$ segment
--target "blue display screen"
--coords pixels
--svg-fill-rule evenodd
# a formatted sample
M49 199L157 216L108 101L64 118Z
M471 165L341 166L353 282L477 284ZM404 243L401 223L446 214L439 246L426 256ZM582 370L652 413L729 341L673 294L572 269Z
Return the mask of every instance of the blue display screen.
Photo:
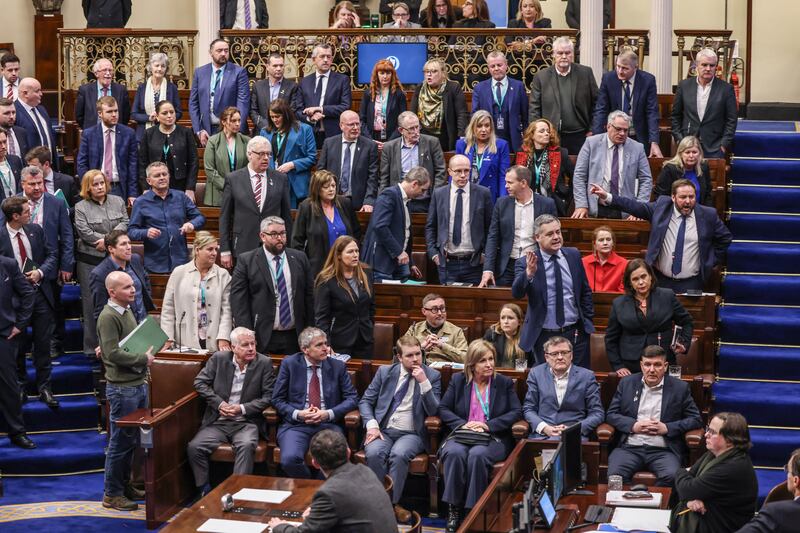
M388 59L393 65L398 74L399 79L402 84L420 84L424 81L423 67L427 59L427 43L359 43L357 48L358 58L358 84L370 84L372 71L376 62L382 59Z

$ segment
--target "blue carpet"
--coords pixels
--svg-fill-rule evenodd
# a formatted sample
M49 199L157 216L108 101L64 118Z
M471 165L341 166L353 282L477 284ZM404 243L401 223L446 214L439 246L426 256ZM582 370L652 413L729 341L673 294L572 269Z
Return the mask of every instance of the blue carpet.
M792 187L738 186L734 184L729 197L729 208L735 212L761 212L795 214L800 204L800 188Z
M761 466L779 466L785 464L793 451L797 448L800 441L800 431L796 430L780 430L756 428L751 428L750 431L753 448L751 452L751 457L754 465Z
M734 152L736 156L753 157L764 157L779 158L796 157L796 154L800 153L800 134L793 132L767 133L749 132L738 132L735 136Z
M756 474L758 482L758 508L760 508L769 491L775 486L780 483L786 481L786 475L782 469L775 470L771 469L756 468Z
M781 185L800 185L800 160L779 160L743 159L735 156L732 161L730 178L733 183L746 184Z
M739 242L734 241L728 249L727 258L727 272L763 272L787 274L800 274L800 245L794 244L774 244Z
M796 243L800 242L800 216L749 214L733 213L730 218L728 225L735 239L740 240L772 241Z
M792 346L800 344L800 309L760 307L725 306L720 307L719 314L721 325L719 329L720 339L724 342L751 344L788 345Z
M796 416L800 409L800 383L774 383L720 380L713 385L712 390L714 398L714 412L731 411L742 413L751 425L772 426L787 426L800 427L800 419ZM784 463L789 456L783 458Z
M737 133L748 132L774 132L778 131L785 132L797 132L798 123L787 121L755 120L738 120Z
M783 348L752 346L736 346L723 344L720 348L718 373L720 377L732 377L748 379L780 379L790 381L800 381L800 348Z
M101 500L103 496L103 473L97 473L60 476L28 477L10 477L4 479L4 495L0 502L5 505L32 503L43 501L70 501L79 500L84 501Z
M739 303L743 304L778 305L795 305L797 297L800 293L800 276L758 275L743 275L734 274L725 276L722 293L725 304Z
M135 520L115 518L101 518L94 516L74 516L70 517L60 516L56 514L54 518L48 518L28 519L2 524L2 532L7 533L29 533L36 531L51 533L105 533L121 531L130 531L147 532L145 520Z
M95 359L89 359L82 353L73 353L60 356L54 360L51 377L53 394L89 393L93 390L92 370L95 366L99 366L99 362ZM27 391L29 395L36 395L35 378L35 371L30 360L27 361L28 379Z
M55 432L29 436L38 445L37 449L26 451L11 445L7 438L0 439L0 468L4 475L37 475L48 474L52 475L84 472L102 469L104 465L104 448L106 444L106 435L93 430L76 432Z
M97 399L94 394L85 394L81 395L57 396L61 406L57 409L50 409L42 401L31 399L23 406L23 415L27 431L31 433L46 431L96 429L99 423L99 408Z

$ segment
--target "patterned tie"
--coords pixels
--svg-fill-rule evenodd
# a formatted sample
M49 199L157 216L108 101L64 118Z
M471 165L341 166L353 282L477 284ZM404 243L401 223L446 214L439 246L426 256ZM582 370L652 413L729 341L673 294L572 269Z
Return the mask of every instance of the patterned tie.
M630 115L631 111L631 100L630 85L630 81L625 81L624 86L623 106L623 110L626 114Z
M222 74L222 67L216 71L214 77L214 81L212 89L210 95L210 108L213 113L214 105L214 101L215 95L219 87L220 82Z
M103 170L107 178L108 179L113 181L113 156L114 158L112 143L112 129L108 129L106 132L106 135L104 147L104 153Z
M341 194L346 195L350 194L351 168L351 152L352 142L345 142L345 150L341 170L340 188Z
M251 29L253 28L251 8L250 4L250 0L242 0L244 5L245 29Z
M20 270L24 270L24 266L27 259L27 253L21 236L21 232L18 232L16 235L19 251L20 261Z
M397 390L388 409L387 410L383 420L385 425L391 416L398 407L401 404L407 393L411 382L411 372L407 373L401 386Z
M291 310L286 282L281 265L281 256L275 256L274 258L277 287L280 299L279 308L279 323L283 329L287 329L291 323Z
M610 184L610 191L613 196L618 195L619 191L619 145L614 145L612 157L611 169Z
M257 173L254 177L256 181L254 187L254 195L257 207L257 209L261 210L262 194L262 175Z
M109 87L103 87L102 92L103 90L103 96L109 96Z
M13 131L9 128L7 137L8 143L8 150L10 154L17 156L21 156L18 151L18 149L14 137Z
M556 322L559 327L563 327L565 322L563 290L563 282L561 269L558 260L558 255L557 254L550 256L550 261L552 262L555 281L556 305Z
M309 407L321 408L321 397L319 377L317 373L318 365L312 363L311 367L312 373L308 390L308 399Z
M683 258L687 216L681 215L681 221L676 238L675 249L673 253L672 272L673 276L677 276L682 271L682 262Z
M463 220L463 197L464 189L460 188L457 188L456 193L457 193L453 223L453 232L451 240L453 246L458 247L461 243Z
M10 100L14 100L13 86L12 84L8 84L7 87L7 91L6 98Z

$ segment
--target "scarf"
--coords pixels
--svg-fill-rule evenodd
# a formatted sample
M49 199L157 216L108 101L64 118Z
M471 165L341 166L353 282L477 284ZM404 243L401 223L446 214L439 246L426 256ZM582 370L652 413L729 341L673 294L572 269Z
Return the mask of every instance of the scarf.
M535 192L540 192L544 195L549 197L551 192L555 192L558 178L560 173L561 161L561 151L557 148L548 147L543 152L539 167L540 174L537 182L530 185ZM525 164L531 171L533 180L537 180L536 169L536 150L532 149Z
M678 505L673 510L672 522L670 525L671 530L677 533L694 533L699 530L700 522L700 518L698 514L691 511L685 514L678 516L678 512L687 509L687 500L681 500ZM703 455L699 462L698 468L694 477L698 478L721 461L729 457L737 448L733 448L715 457L712 453L708 452Z
M167 98L164 90L166 86L166 80L162 78L161 85L158 91L154 90L152 83L152 76L147 78L144 99L144 105L145 111L148 117L152 116L155 112L155 105L156 107L155 96L156 92L159 92L159 100L163 100ZM155 125L155 123L148 120L145 127L148 129Z
M439 135L441 132L443 113L443 96L447 81L446 79L436 91L426 83L422 84L418 100L418 109L417 114L423 129L433 135Z

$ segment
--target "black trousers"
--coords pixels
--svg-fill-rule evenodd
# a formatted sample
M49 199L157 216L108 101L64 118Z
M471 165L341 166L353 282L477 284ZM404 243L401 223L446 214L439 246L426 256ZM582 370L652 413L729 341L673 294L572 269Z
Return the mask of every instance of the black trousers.
M676 279L663 275L660 271L656 270L655 273L659 287L670 288L677 294L685 293L689 290L703 290L704 284L702 278L699 274L690 278L680 279Z
M586 139L585 132L567 133L559 132L562 147L567 149L569 155L578 155Z
M298 334L295 329L282 331L273 330L270 336L270 339L263 351L259 346L259 352L264 353L292 355L300 351L298 340Z
M584 330L578 327L579 322L570 327L565 327L564 331L558 332L546 330L542 330L534 345L534 354L536 365L545 363L543 344L550 338L556 336L564 337L572 343L573 347L573 363L584 368L590 369L589 337Z
M18 345L16 338L11 340L4 336L0 336L0 411L7 424L9 436L14 436L25 432L19 393L19 382L16 375L16 365L15 361Z
M50 345L54 329L54 315L53 308L42 293L40 288L36 292L31 322L32 336L31 341L33 362L36 372L37 391L40 392L45 389L50 389L51 366ZM17 358L17 372L20 385L23 389L27 381L27 372L25 362L25 353L18 349ZM46 279L43 283L50 283Z

